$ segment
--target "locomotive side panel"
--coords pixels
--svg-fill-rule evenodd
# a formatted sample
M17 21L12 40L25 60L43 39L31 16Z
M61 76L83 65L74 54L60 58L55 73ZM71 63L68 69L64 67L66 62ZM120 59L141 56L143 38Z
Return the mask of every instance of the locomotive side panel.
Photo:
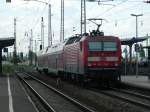
M85 49L84 45L85 47L84 42L80 41L79 44L80 48L79 49L79 61L78 59L79 63L79 67L78 65L79 70L79 74L83 74L81 75L85 74L85 63L84 65L85 61Z

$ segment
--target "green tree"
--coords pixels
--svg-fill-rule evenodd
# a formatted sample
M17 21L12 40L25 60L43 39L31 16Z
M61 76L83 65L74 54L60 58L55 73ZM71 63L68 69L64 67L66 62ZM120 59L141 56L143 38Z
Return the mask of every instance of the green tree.
M144 58L145 56L145 52L143 48L142 48L139 53L140 57Z

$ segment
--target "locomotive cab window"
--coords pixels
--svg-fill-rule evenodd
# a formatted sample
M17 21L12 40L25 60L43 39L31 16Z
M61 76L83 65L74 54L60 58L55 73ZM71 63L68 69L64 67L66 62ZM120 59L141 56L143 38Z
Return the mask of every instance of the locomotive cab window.
M112 41L104 41L103 44L103 51L117 51L117 46L115 40L114 42Z
M102 42L90 42L88 43L89 51L102 51Z
M117 45L115 41L101 41L99 42L89 42L88 45L89 51L117 51Z

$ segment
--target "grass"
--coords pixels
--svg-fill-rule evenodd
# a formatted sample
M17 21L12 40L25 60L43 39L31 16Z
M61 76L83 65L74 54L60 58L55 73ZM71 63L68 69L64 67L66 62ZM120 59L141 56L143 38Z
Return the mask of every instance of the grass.
M15 71L14 68L16 68L12 65L3 65L2 69L3 73L4 74L9 75L13 75Z
M19 71L31 70L34 69L34 66L29 66L28 64L24 63L18 63L17 65L9 64L3 64L2 70L4 75L5 75L9 76L14 74L16 70Z

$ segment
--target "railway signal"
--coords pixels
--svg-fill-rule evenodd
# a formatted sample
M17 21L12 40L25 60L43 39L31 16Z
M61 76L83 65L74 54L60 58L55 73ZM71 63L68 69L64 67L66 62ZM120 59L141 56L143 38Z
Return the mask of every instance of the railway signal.
M140 51L140 47L139 44L135 44L135 52L139 52Z

